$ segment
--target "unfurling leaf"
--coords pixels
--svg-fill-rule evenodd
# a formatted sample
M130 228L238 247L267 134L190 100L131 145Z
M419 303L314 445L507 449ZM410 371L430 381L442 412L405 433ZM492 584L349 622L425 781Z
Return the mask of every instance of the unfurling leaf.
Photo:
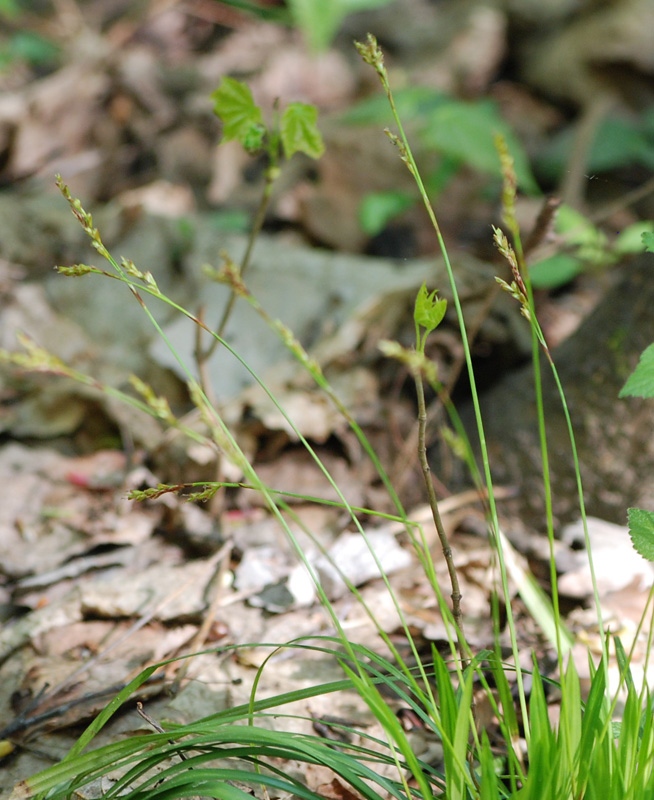
M636 508L628 508L628 515L629 533L635 550L642 556L649 561L654 561L654 512Z
M447 299L437 299L437 289L430 293L429 292L424 282L416 298L414 312L414 319L416 324L426 329L427 333L431 332L438 327L445 315L447 304Z
M313 158L317 159L321 157L325 149L323 140L316 123L318 114L316 106L295 102L289 104L282 114L280 133L285 156L288 160L296 152L301 151Z

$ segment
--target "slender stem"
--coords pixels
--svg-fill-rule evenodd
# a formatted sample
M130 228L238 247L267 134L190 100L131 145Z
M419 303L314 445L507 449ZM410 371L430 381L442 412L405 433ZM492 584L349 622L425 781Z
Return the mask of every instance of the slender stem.
M452 611L456 629L459 655L464 670L470 662L464 657L467 650L464 633L461 606L462 595L460 589L452 551L441 517L431 475L431 470L427 459L426 438L426 426L427 416L423 382L421 374L417 371L414 376L418 402L418 453L430 507L448 570L452 589L451 597L452 601Z
M272 192L272 188L278 173L278 169L268 169L266 172L265 183L258 209L251 229L246 250L240 265L240 275L244 274L249 266L254 245L261 232L269 205ZM217 336L222 337L236 301L236 295L233 290L216 330ZM213 353L219 341L219 338L214 338L208 348L202 354L202 360L206 361Z

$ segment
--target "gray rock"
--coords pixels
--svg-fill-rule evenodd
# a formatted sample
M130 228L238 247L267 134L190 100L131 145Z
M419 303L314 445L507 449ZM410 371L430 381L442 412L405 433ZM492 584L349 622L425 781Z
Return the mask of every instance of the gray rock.
M651 434L654 424L654 402L637 398L618 399L619 391L637 363L641 352L654 341L654 257L645 255L621 268L621 277L604 299L571 337L554 351L554 359L566 396L575 433L581 468L587 512L606 520L624 524L628 506L654 507L654 438ZM518 495L508 508L526 524L544 529L544 499L532 369L530 365L504 378L482 397L482 409L495 484L512 484L519 489ZM580 514L569 438L561 405L552 372L543 355L542 366L545 411L554 499L554 513L558 524L571 521ZM464 415L474 442L476 438L469 409Z

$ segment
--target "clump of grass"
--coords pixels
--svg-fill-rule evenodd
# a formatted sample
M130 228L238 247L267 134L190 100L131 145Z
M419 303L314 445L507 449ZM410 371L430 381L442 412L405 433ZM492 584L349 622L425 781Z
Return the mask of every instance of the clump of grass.
M353 585L348 588L378 628L380 653L350 641L287 521L290 510L283 495L261 481L199 381L185 364L190 396L205 422L206 433L195 432L174 416L167 402L136 377L131 379L135 395L119 392L73 370L34 343L23 338L24 353L2 355L18 367L67 376L125 400L172 427L206 443L241 468L244 485L260 493L311 576L336 635L281 644L285 648L329 655L342 667L343 679L260 700L256 692L268 659L258 670L249 702L185 725L170 725L93 750L89 748L99 731L161 665L148 667L111 701L60 763L19 784L13 797L69 798L109 772L119 776L105 797L126 797L135 800L195 796L245 800L254 792L285 792L309 800L321 797L279 765L287 761L327 766L353 792L368 800L446 797L450 800L634 798L654 796L654 737L651 700L647 687L637 688L630 673L630 659L617 638L613 640L626 698L621 724L612 720L618 694L610 695L608 685L609 640L604 636L601 663L591 663L591 689L584 702L574 661L565 658L570 647L558 604L553 551L551 557L552 605L525 575L519 591L555 646L559 664L560 716L556 725L549 718L544 679L535 658L529 674L531 689L528 695L510 602L508 553L500 525L464 316L447 250L395 107L381 51L372 36L356 46L366 62L376 70L394 113L398 132L388 134L416 182L445 260L468 369L482 458L481 471L470 465L488 500L488 531L496 553L499 590L504 595L512 653L511 662L502 661L498 642L493 649L475 653L465 638L464 603L458 582L455 556L443 529L426 459L424 381L440 391L436 369L425 356L425 340L443 319L446 302L422 286L415 303L416 347L404 350L396 343L382 343L383 351L409 369L415 380L419 420L419 460L450 578L451 606L436 577L433 561L421 527L409 519L365 434L340 401L319 366L281 323L270 319L248 287L242 272L227 256L212 276L231 285L235 297L251 304L342 413L380 474L397 511L388 517L402 522L433 590L448 634L448 658L433 650L428 658L422 657L389 580L382 576L398 613L412 659L403 658ZM540 381L540 354L554 373L568 421L572 456L579 476L574 436L557 372L538 321L515 214L516 177L505 145L497 142L504 176L503 219L509 235L497 228L494 241L511 266L512 281L501 284L518 301L532 332L536 398L541 442L548 536L554 537L546 435ZM339 728L355 737L350 743L270 728L270 716L283 721L285 706L317 696L355 690L383 730L383 739L343 724ZM154 277L124 259L118 263L107 250L90 216L59 178L58 183L73 212L112 271L84 265L59 270L68 275L92 274L119 280L127 286L173 352L147 306L149 298L168 304L194 321L200 330L248 367L221 337L222 325L215 330L161 292ZM389 695L413 711L420 724L441 743L442 763L435 765L416 756L410 738L393 711ZM352 507L317 455L262 380L251 373L285 418L335 492L360 535L368 541L359 519L376 511ZM219 482L163 486L131 494L137 501L192 487L194 500L206 500L229 484ZM490 705L502 743L493 745L475 713L474 694ZM262 134L256 117L244 133L249 143ZM258 116L238 88L236 109L246 104L252 117ZM583 516L583 492L578 476L580 507ZM594 591L600 621L599 595Z

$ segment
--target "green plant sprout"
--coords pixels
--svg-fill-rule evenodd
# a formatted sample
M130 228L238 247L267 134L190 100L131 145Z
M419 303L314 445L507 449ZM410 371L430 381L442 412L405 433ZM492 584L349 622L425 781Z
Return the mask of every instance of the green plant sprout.
M413 377L416 388L418 407L418 454L424 481L434 521L448 569L452 591L451 595L453 616L457 632L459 654L463 661L462 667L468 665L464 655L468 649L465 639L461 606L461 593L452 552L439 510L428 461L426 435L427 416L423 378L423 373L432 386L437 384L436 365L425 356L425 347L428 335L436 329L444 319L447 307L447 299L438 298L436 289L430 293L424 282L415 298L414 315L416 341L415 350L407 350L395 342L385 341L380 343L380 348L385 355L397 359L408 367Z
M274 184L280 174L280 161L282 156L288 161L295 153L302 152L314 159L320 158L324 151L324 143L317 127L317 110L315 106L297 102L290 103L280 115L276 107L271 125L265 125L262 109L255 103L249 87L236 79L225 77L211 96L214 103L214 112L223 122L222 141L237 140L250 155L265 154L267 163L264 174L264 186L260 202L251 228L247 246L240 264L240 275L245 274L251 258L253 247L264 223ZM201 372L204 364L212 354L218 342L217 337L203 353L198 342L196 349L196 359ZM218 337L223 335L235 301L233 293L216 328Z

